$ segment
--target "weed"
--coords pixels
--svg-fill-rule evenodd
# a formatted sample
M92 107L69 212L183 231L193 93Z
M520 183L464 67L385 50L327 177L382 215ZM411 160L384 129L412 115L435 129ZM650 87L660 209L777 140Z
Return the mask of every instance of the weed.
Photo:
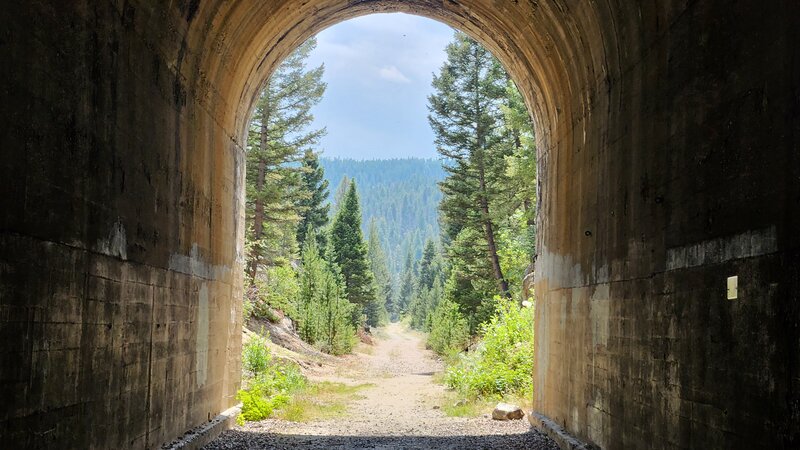
M308 385L302 392L298 392L289 402L275 412L275 416L282 419L297 422L307 422L319 420L326 420L344 416L347 411L347 404L352 401L363 397L358 393L362 390L374 386L374 384L347 385L342 383L327 382L327 381Z

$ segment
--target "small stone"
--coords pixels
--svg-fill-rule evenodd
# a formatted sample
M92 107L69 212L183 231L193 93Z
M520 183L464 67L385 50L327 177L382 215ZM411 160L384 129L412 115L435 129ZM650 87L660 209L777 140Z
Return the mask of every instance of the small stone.
M440 409L440 406L438 405L434 405L433 408L435 410Z
M492 418L495 420L515 420L524 418L524 413L522 409L518 406L500 402L495 408L492 414Z

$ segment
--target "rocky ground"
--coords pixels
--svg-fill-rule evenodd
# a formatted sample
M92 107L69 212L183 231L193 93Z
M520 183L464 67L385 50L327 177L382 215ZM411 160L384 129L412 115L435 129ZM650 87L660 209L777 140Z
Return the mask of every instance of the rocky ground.
M556 444L543 434L531 428L526 419L502 422L491 420L491 410L486 415L476 418L447 417L440 408L444 399L444 388L433 381L433 375L442 370L442 365L431 352L424 349L422 337L398 324L391 324L379 332L374 346L367 351L343 358L332 369L309 374L313 381L327 380L348 383L371 383L375 385L359 392L360 396L349 404L346 416L335 419L308 423L298 423L272 419L248 424L225 432L222 436L205 447L210 450L221 449L491 449L557 449Z

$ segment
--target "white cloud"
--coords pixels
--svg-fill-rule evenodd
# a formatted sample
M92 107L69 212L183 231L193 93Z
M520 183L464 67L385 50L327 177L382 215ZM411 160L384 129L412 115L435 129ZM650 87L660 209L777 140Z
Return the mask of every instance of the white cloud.
M392 65L393 66L384 66L378 70L378 75L383 79L391 82L400 83L409 83L412 81L402 73L397 67Z

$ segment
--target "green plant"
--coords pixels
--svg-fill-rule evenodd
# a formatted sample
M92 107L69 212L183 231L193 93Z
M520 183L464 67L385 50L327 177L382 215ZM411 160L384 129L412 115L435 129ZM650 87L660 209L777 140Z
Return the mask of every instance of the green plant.
M242 353L242 360L243 368L255 377L266 370L271 360L271 354L267 345L268 341L267 337L259 335L255 335L244 345Z
M445 383L463 395L473 398L489 398L513 395L528 397L533 393L532 373L534 357L533 350L533 312L531 308L525 308L513 301L496 298L497 310L490 320L481 326L483 340L476 351L471 354L460 355L456 363L448 367L445 376Z
M236 421L252 421L261 420L271 416L275 410L282 407L290 402L294 393L305 387L307 382L296 364L290 363L273 361L268 364L265 370L259 373L253 378L247 381L248 387L238 391L237 397L242 403L242 412Z
M336 265L328 262L320 255L315 236L310 234L305 243L302 256L303 262L300 277L300 287L299 302L297 306L298 333L303 340L316 346L325 352L338 355L350 352L355 344L355 328L350 320L356 307L345 298L345 285Z
M328 382L322 382L308 385L291 398L285 405L275 412L275 416L285 420L297 422L307 422L317 420L325 420L343 416L347 411L347 403L351 400L361 397L359 392L366 388L373 387L374 384L347 385L342 383Z
M466 318L460 312L457 304L447 299L443 299L433 312L431 320L431 330L428 336L428 346L437 353L441 355L449 355L463 349L469 338L469 331Z
M296 306L300 290L299 283L296 271L287 264L278 266L268 267L263 270L264 273L254 280L249 286L246 293L245 306L249 316L266 319L274 323L280 318L274 311L280 311L293 318L297 315Z

